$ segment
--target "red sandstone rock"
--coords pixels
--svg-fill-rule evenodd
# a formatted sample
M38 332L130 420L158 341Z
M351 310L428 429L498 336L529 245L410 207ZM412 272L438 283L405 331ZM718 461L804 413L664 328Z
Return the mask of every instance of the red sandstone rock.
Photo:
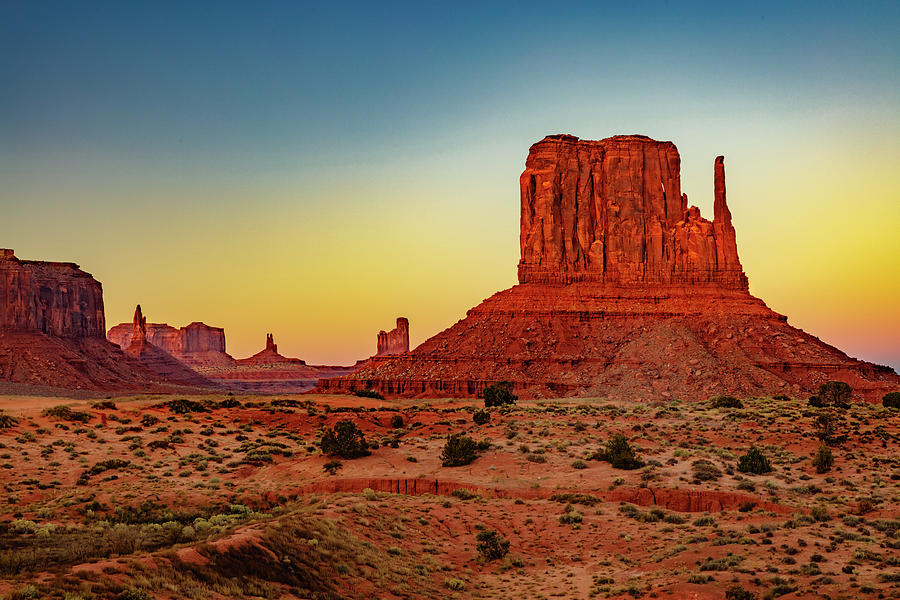
M137 304L132 324L132 333L129 346L125 349L125 353L139 360L142 364L162 378L166 382L177 384L204 387L213 387L214 384L199 374L164 350L156 346L148 339L146 319L142 313L141 306Z
M78 338L103 338L105 333L105 321L101 285L89 274L82 271L76 263L18 260L11 249L0 249L0 331L39 332L59 337Z
M12 250L2 249L0 253L0 380L23 384L49 386L59 388L110 391L128 391L141 390L150 392L173 391L158 375L105 339L105 325L101 284L73 263L18 260Z
M235 360L225 352L225 334L222 328L208 326L201 322L195 322L178 329L163 323L147 323L145 328L147 337L152 344L164 350L181 361L192 366L222 366L232 364ZM130 345L133 331L133 324L123 323L110 329L106 338L124 349Z
M396 322L397 324L396 328L388 332L382 331L378 332L377 351L376 355L401 354L405 353L409 351L409 321L404 317L398 317Z
M569 283L579 281L595 281L619 286L688 285L710 284L731 289L747 289L747 280L741 269L724 193L724 172L720 156L716 163L716 186L721 178L721 193L716 195L716 218L723 221L711 223L701 217L698 209L687 206L687 198L680 190L680 155L672 142L658 142L644 136L617 136L598 141L580 140L572 135L549 136L531 147L521 179L521 218L519 283Z
M900 388L900 378L892 369L857 360L792 326L751 294L736 251L735 232L726 202L723 157L714 162L714 222L703 219L680 191L680 159L675 145L639 136L618 136L593 143L570 136L550 136L532 146L521 179L521 235L520 284L491 297L469 311L466 318L402 356L376 357L350 376L319 381L319 390L340 393L369 388L395 396L473 396L495 381L508 380L525 396L577 395L651 400L672 398L701 400L717 394L752 395L800 395L814 391L824 380L846 380L862 397L879 398L886 390Z
M235 362L240 365L264 365L283 364L306 365L305 361L295 358L288 358L278 353L276 344L272 333L267 333L266 347L261 351L252 356L245 359L239 359Z

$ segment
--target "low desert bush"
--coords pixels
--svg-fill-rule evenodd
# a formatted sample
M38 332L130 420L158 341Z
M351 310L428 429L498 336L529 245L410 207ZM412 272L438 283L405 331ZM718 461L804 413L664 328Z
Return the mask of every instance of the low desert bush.
M828 472L832 467L834 463L833 455L831 449L825 444L821 444L813 457L812 464L820 474Z
M326 429L319 443L322 453L331 456L339 456L346 459L351 459L369 455L369 446L361 430L351 420L342 420L335 424L334 428Z
M396 429L402 428L404 425L404 421L402 415L393 415L390 420L390 424L391 428Z
M900 409L900 391L895 391L887 393L883 396L882 401L883 406L887 408L895 408Z
M458 433L449 435L441 453L442 466L447 467L452 467L468 465L477 458L477 443L471 438Z
M495 407L515 404L518 397L512 393L513 383L506 381L502 381L484 388L482 395L485 407Z
M727 396L721 396L715 397L710 400L711 406L714 408L734 408L739 409L744 407L741 401L735 397L725 395Z
M368 389L362 390L356 390L353 392L355 396L359 397L376 399L383 400L384 396L380 393L374 390Z
M772 468L766 456L756 447L751 447L747 453L739 458L738 465L738 470L743 473L759 474L763 474L771 472Z
M637 456L635 451L623 434L618 433L612 436L606 443L604 449L594 454L593 458L609 462L613 468L629 470L640 468L643 464Z
M509 551L510 542L495 531L491 530L483 530L478 533L476 537L476 548L480 555L487 561L491 561L500 559L507 555Z
M45 416L75 422L87 422L90 418L90 414L82 411L74 411L70 408L64 405L61 405L46 409L41 413Z
M490 422L491 416L489 412L485 410L476 410L473 414L473 422L478 425L482 425L486 424Z

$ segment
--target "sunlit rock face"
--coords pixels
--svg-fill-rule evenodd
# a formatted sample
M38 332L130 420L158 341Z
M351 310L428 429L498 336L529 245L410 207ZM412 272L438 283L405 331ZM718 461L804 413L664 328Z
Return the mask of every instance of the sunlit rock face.
M571 135L552 135L531 146L520 181L521 200L519 285L497 293L467 312L466 318L402 356L377 356L351 376L319 381L319 390L341 392L370 389L397 396L475 396L492 383L507 379L525 398L571 395L652 400L672 398L701 400L716 394L752 395L805 394L826 380L839 379L850 383L862 398L877 399L886 390L900 387L900 378L890 368L859 361L793 326L748 292L748 281L739 260L731 214L726 201L724 158L720 156L713 161L714 220L704 219L680 188L680 156L674 144L637 135L617 136L597 141L581 140Z

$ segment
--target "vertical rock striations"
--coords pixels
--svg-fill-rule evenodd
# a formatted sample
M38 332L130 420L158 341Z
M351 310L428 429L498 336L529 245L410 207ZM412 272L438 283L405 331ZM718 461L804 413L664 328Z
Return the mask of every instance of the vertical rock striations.
M0 249L0 331L37 332L59 337L72 338L103 338L105 334L105 320L101 284L79 268L76 263L23 260L16 258L12 249Z
M225 334L222 328L208 326L201 322L195 322L177 329L164 323L145 323L145 335L152 344L162 349L181 361L192 366L223 366L233 363L234 359L225 352ZM134 328L132 323L122 323L110 329L106 338L124 349L131 345Z
M380 331L377 337L377 356L393 354L402 354L409 351L409 323L407 318L403 317L398 317L396 321L396 328L388 332Z
M645 288L662 285L708 285L745 291L749 286L738 259L734 234L724 196L724 170L721 156L716 161L715 181L717 194L715 223L702 218L697 208L687 206L687 196L680 192L680 155L672 142L658 142L644 136L619 136L591 142L566 135L550 136L532 146L520 179L521 203L519 282L524 283L568 283L590 281L616 286Z

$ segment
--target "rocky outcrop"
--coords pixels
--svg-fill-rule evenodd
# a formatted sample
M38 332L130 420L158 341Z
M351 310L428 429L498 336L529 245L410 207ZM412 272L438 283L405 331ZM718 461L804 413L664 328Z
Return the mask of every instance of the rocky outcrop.
M223 328L209 326L201 322L194 322L184 327L176 328L164 323L146 323L146 338L155 346L162 349L184 363L193 366L227 365L233 363L234 359L225 352L225 334ZM110 329L107 335L107 339L125 349L132 343L133 323L122 323Z
M409 321L404 317L398 317L396 323L396 328L388 332L380 331L377 338L377 356L396 354L402 354L409 351Z
M21 260L16 258L12 249L0 249L0 331L39 332L58 337L75 338L103 338L105 333L105 321L101 284L74 263Z
M266 344L264 349L250 357L243 359L239 359L235 362L240 365L269 365L282 364L305 365L305 361L295 358L288 358L278 353L277 346L274 341L274 337L272 333L267 333Z
M680 192L680 155L672 142L658 142L644 136L618 136L598 141L581 140L569 135L549 136L531 147L521 179L521 215L519 283L566 283L592 281L618 286L704 285L747 290L748 283L737 256L736 245L724 194L724 170L720 197L717 193L715 223L702 218L697 207L688 207L687 196ZM722 156L716 162L718 180Z
M163 392L175 390L140 362L105 339L105 324L101 284L74 263L21 260L16 258L12 250L4 249L0 251L0 380L19 384L44 386L74 390Z
M738 255L731 213L727 207L723 156L713 162L714 221L703 219L696 207L689 207L680 187L680 158L674 144L639 136L621 136L590 142L570 136L550 136L531 147L521 179L520 284L492 296L468 312L466 318L402 356L376 356L351 375L318 382L320 391L345 393L367 388L396 396L477 396L489 384L508 379L523 397L586 396L649 400L673 398L704 399L716 394L751 395L807 395L826 380L845 380L862 396L875 400L887 390L900 388L900 378L892 369L858 360L788 324L786 317L769 309L764 302L750 295Z
M166 382L176 384L203 387L214 387L213 383L199 374L164 350L154 345L147 334L147 327L146 318L142 313L141 306L137 304L132 324L132 332L129 345L124 350L126 354L135 358Z

